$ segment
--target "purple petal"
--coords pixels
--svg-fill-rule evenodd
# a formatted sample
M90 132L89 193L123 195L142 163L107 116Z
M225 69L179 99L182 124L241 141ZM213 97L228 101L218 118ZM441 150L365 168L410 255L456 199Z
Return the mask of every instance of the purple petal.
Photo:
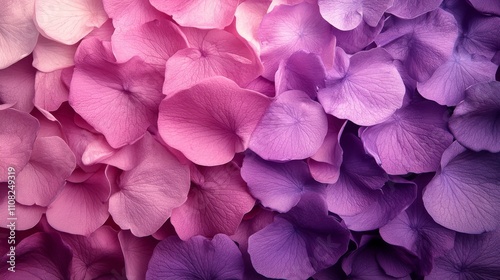
M253 132L249 142L249 148L255 152L261 157L267 160L288 161L286 160L303 159L309 157L315 154L322 144L327 133L327 118L320 104L312 100L306 93L296 90L292 90L280 94L270 105Z
M385 50L378 48L355 54L349 59L343 50L338 47L336 55L336 62L344 61L344 64L337 63L337 67L328 73L326 84L326 88L320 89L318 93L318 98L327 113L331 114L341 119L348 119L357 124L362 125L372 125L383 122L387 119L398 109L402 106L403 98L405 94L405 86L398 71L393 63L393 59ZM379 84L379 81L384 81L384 84Z
M469 0L469 1L475 9L481 12L488 14L493 14L499 16L500 16L500 4L498 1L492 0Z
M235 243L228 237L222 234L218 234L211 240L201 236L196 236L184 242L175 236L169 237L159 243L155 249L145 278L149 280L164 279L243 279L244 266L241 254Z
M443 0L397 0L399 1L394 1L394 5L387 10L387 12L392 14L400 18L407 19L412 19L422 15L435 9L439 7L439 6Z
M344 31L337 29L333 29L333 33L337 39L337 46L343 49L346 53L353 54L362 50L373 42L376 37L381 31L384 25L385 20L381 19L377 25L373 27L363 22L360 25L353 29L348 31Z
M447 124L448 116L446 107L440 106L433 102L423 100L414 102L407 106L397 111L385 122L374 126L360 129L360 135L367 152L371 154L388 174L405 174L411 172L417 173L432 172L438 169L441 157L444 151L453 142L453 137L447 128Z
M467 150L456 141L444 152L441 164L441 169L424 190L423 197L425 208L436 222L443 226L453 230L466 233L475 234L496 229L500 224L499 215L500 217L500 188L497 188L500 184L500 154L494 154L487 152L474 152Z
M430 79L422 83L418 83L417 87L420 94L427 99L433 100L442 105L455 106L465 98L465 89L472 85L483 82L494 81L496 72L498 67L486 58L479 55L471 55L464 51L460 50L453 55L449 60L437 68L430 78Z
M383 13L393 4L394 0L366 0L354 1L332 0L319 0L318 3L322 17L335 27L341 30L351 30L360 25L363 21L372 27L376 26L382 17Z
M451 57L456 40L458 36L458 29L456 21L453 15L440 9L438 9L411 20L404 20L393 17L384 25L388 28L378 36L375 41L378 45L383 47L396 59L401 60L410 76L419 82L423 82L430 78L434 71Z
M468 25L461 38L461 45L470 53L484 56L489 59L493 59L494 55L500 53L500 34L494 30L500 25L500 17L474 17L468 21ZM498 60L491 60L498 64L500 63Z
M450 129L458 141L466 147L475 151L486 150L495 153L500 152L500 123L498 113L500 109L500 82L494 82L478 84L467 89L465 93L465 100L460 103L455 109L449 124Z
M264 160L254 154L247 154L244 159L241 171L241 175L248 185L251 194L262 203L262 205L282 213L287 212L299 202L303 193L307 191L318 191L322 189L322 185L317 183L311 177L306 163L302 161L291 161L284 163L277 163Z

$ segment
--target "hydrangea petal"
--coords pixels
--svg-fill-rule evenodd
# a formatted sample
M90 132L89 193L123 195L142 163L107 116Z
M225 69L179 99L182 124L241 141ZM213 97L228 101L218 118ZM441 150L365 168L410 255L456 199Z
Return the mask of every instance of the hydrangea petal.
M305 279L313 275L317 272L334 264L346 251L350 233L332 216L328 216L326 206L322 200L316 194L303 196L299 204L287 213L276 216L274 222L249 237L248 249L252 264L258 273L270 278Z
M281 60L287 58L296 51L302 50L320 55L324 60L325 65L330 66L333 61L333 52L335 44L335 38L331 32L331 26L324 20L320 16L318 7L308 3L303 3L293 6L281 5L276 7L271 12L264 16L259 29L259 38L261 49L261 57L264 67L264 71L263 76L268 79L273 80Z
M336 68L328 73L326 83L326 88L320 89L318 93L318 98L327 113L331 114L341 119L348 119L357 124L362 125L372 125L383 122L387 119L398 109L402 106L403 100L405 93L405 86L397 69L393 63L393 59L385 50L378 48L367 51L357 53L348 60L347 56L343 50L338 47L336 55L336 61L340 60L349 61L345 69L339 69L341 64L337 64ZM379 81L385 82L379 85Z
M251 134L270 103L268 98L256 92L239 88L234 82L222 77L215 77L203 81L190 88L165 99L161 104L158 125L160 134L165 142L170 146L182 152L185 156L196 164L212 166L227 163L233 158L235 153L244 151L248 146L248 142Z
M490 0L469 0L469 1L475 9L481 12L489 14L493 14L499 16L500 16L500 4L498 1Z
M194 27L202 29L214 29L212 28L222 29L227 26L232 22L239 1L235 0L176 0L172 1L154 0L150 0L150 3L157 9L169 15L172 15L173 19L181 26Z
M466 147L475 151L487 150L494 153L500 152L500 125L498 112L500 111L500 82L494 81L493 82L478 84L466 89L464 101L457 105L449 122L449 126L457 141Z
M69 67L74 65L74 61L73 59L77 49L77 44L71 45L67 45L54 41L48 39L42 36L40 36L33 52L33 66L40 71L46 72L50 72Z
M395 17L392 18L384 25L388 27L374 40L377 44L387 50L394 58L402 61L406 70L411 77L419 82L423 82L430 78L434 71L451 57L456 40L458 36L458 30L457 23L453 15L438 8L438 9L411 20L399 19Z
M260 51L260 45L258 39L258 30L261 22L266 13L271 2L270 0L248 0L239 4L235 12L236 29L240 35L248 41L255 50Z
M161 72L165 71L165 64L168 58L175 54L178 50L183 49L188 47L186 40L179 28L173 23L165 19L161 19L144 23L141 25L117 29L114 33L111 40L113 52L118 62L123 63L131 59L135 56L139 57L145 62L154 66Z
M41 72L37 72L35 78L35 92L34 103L37 107L51 112L56 110L60 107L62 103L68 100L69 91L62 80L62 69L47 73Z
M124 256L125 265L125 269L128 279L145 279L149 261L151 259L154 249L157 244L157 242L154 238L150 237L139 238L135 236L129 231L121 231L118 233L118 237L122 251Z
M0 70L0 104L13 104L12 108L28 113L34 108L33 101L35 94L35 76L36 70L31 65L32 57L27 57L5 69Z
M224 76L234 81L241 87L245 86L260 75L262 71L262 66L258 58L252 49L248 45L232 34L224 30L202 30L191 28L184 28L183 30L189 42L189 47L179 51L170 57L166 63L165 78L163 89L164 94L169 95L192 86L206 78L217 76ZM182 68L184 71L177 71Z
M302 161L291 161L284 163L276 163L263 160L254 154L247 154L244 159L241 171L241 175L246 182L252 195L261 202L263 206L267 207L279 212L283 213L287 212L299 202L303 193L307 191L317 191L321 189L322 185L314 181L309 172L307 164Z
M137 143L136 152L143 155L143 158L137 166L131 170L123 172L119 179L119 191L113 194L109 200L109 211L112 216L114 221L123 229L130 229L133 234L139 237L150 235L157 231L166 221L170 216L172 209L179 206L186 201L189 189L189 168L181 163L167 150L157 142L148 133Z
M33 228L40 220L42 216L45 212L45 208L36 205L32 206L28 206L17 203L15 206L15 215L22 218L15 220L16 230L21 231ZM3 219L5 221L12 221L8 218L12 218L12 217L7 209L11 209L12 206L9 203L9 195L13 194L10 192L9 185L5 182L0 183L0 187L3 191L0 195L0 206L7 211L0 211L0 219ZM1 225L2 228L8 228L9 222ZM20 194L19 190L16 194Z
M438 224L453 230L465 233L476 234L497 229L500 224L498 217L500 216L500 194L500 172L500 154L494 154L487 152L475 152L467 150L456 141L445 151L441 164L441 169L427 186L423 194L423 199L426 210Z
M164 96L161 92L161 85L163 81L162 75L151 66L145 64L141 59L136 57L124 63L115 63L109 44L95 39L88 39L81 43L75 58L76 63L70 89L69 103L84 119L98 131L104 134L109 143L114 149L134 142L144 135L148 127L156 121L158 106Z
M322 144L327 133L328 127L327 118L320 104L314 101L304 92L297 90L291 90L278 95L269 106L252 134L249 144L249 148L255 152L261 157L267 160L272 160L283 161L306 158L315 154Z
M57 136L50 137L42 137L35 140L30 160L23 170L17 174L17 183L23 186L23 191L18 193L15 200L25 205L31 205L35 204L41 206L48 206L58 193L65 183L65 179L70 176L76 165L76 161L74 155L64 140Z
M477 55L470 55L464 51L458 51L446 62L437 68L430 78L430 79L422 83L418 83L417 87L420 94L427 99L433 100L442 105L455 106L465 98L464 90L472 85L483 82L494 81L496 72L498 67L493 63L484 57Z
M201 236L196 236L184 242L175 236L169 237L159 243L155 249L149 264L149 268L146 275L146 279L150 280L161 279L207 279L211 278L216 279L243 279L244 265L241 253L235 243L228 237L222 234L218 234L211 240Z
M239 167L232 162L224 165L212 167L195 167L191 169L192 186L186 202L182 205L172 211L171 222L175 229L181 239L186 240L196 235L202 235L207 237L211 237L219 233L223 233L229 235L234 234L244 215L253 208L255 201L248 192L246 185L241 177Z
M344 31L351 30L360 25L363 21L373 27L377 25L386 10L391 7L394 1L392 0L377 0L373 1L359 0L355 1L333 0L319 0L318 3L322 17L335 27Z
M453 141L453 137L448 130L447 125L448 117L447 108L430 101L418 100L397 111L391 116L389 120L377 125L360 129L360 136L363 141L366 151L371 154L388 174L405 174L410 172L419 173L431 172L436 171L439 167L441 156L445 150Z
M108 205L107 201L110 194L110 188L103 171L99 171L83 182L77 183L67 182L53 202L48 206L46 214L48 222L53 228L63 232L82 235L89 235L102 226L109 216L108 209Z
M432 11L439 7L443 0L400 0L398 1L394 1L394 5L391 6L387 11L387 12L392 14L400 18L407 19L412 19L431 11Z
M147 22L162 18L164 15L153 7L148 0L103 0L103 6L106 12L113 21L113 25L117 28L127 28L135 26L139 26Z
M337 39L337 46L341 48L346 52L352 54L362 50L366 47L373 42L377 35L381 32L384 25L385 20L381 19L377 25L373 27L363 22L360 25L353 29L348 31L344 31L337 29L333 29L333 33Z
M288 59L281 62L275 76L276 89L276 93L279 94L289 90L300 90L308 94L312 98L316 98L317 87L324 87L324 83L326 72L320 57L316 54L299 51L291 55Z
M498 253L500 249L500 235L498 231L486 233L479 235L457 234L454 247L443 256L439 258L435 261L435 267L426 278L430 280L453 279L479 279L492 280L497 279L500 274L500 266L498 262Z
M470 53L484 56L490 59L497 64L500 64L500 61L493 59L496 54L500 53L500 35L495 31L495 27L500 25L500 17L474 17L468 21L468 25L465 27L461 38L460 45Z
M26 113L20 112L14 109L5 109L0 111L0 143L3 143L0 147L0 182L6 182L8 178L8 168L11 167L15 168L16 172L20 172L29 161L39 126L37 119Z
M103 8L101 0L35 0L35 21L42 35L48 38L64 44L71 45L76 43L88 34L95 28L100 27L109 18Z
M0 53L0 69L6 68L27 56L32 52L35 47L39 34L33 21L33 6L34 1L30 0L9 0L2 2L3 6L0 12L0 49L2 50Z

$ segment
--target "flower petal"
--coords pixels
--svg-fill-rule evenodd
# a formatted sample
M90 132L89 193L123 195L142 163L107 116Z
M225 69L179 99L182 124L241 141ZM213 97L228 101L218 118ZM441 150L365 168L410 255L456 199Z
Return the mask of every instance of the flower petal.
M77 49L77 44L71 45L67 45L54 41L48 39L42 36L41 35L33 52L33 66L40 71L46 72L50 72L69 67L74 65L74 61L73 59Z
M36 70L31 65L32 61L31 57L27 57L5 69L0 70L0 104L13 104L12 108L28 113L34 108L33 101L35 94L35 76Z
M364 21L369 25L373 27L377 25L386 10L391 7L394 1L392 0L362 0L354 1L332 0L319 0L318 3L322 17L335 27L341 30L345 31L354 29Z
M387 12L392 14L400 18L407 19L412 19L438 8L443 0L400 0L398 1L394 1L394 5L391 6L387 11Z

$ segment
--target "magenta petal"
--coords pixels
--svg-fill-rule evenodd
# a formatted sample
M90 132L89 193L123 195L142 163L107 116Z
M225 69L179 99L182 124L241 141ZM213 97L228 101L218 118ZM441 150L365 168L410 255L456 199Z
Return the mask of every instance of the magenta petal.
M40 220L42 216L45 212L45 208L36 205L32 206L28 206L17 203L15 206L15 215L19 219L15 220L16 226L16 230L25 230L33 228ZM9 195L13 195L10 191L9 186L6 181L5 183L0 183L0 188L5 191L0 196L0 206L6 210L0 212L0 219L3 219L5 221L12 221L8 218L13 218L7 210L10 209L9 200ZM16 195L19 195L21 193L18 189L14 189ZM8 222L0 226L4 228L8 228Z
M88 34L95 28L100 27L108 18L103 8L101 0L35 0L35 21L41 33L46 37L67 45L72 45L76 43Z
M23 191L18 193L16 200L20 203L26 205L31 205L35 204L41 206L48 206L58 193L65 183L65 179L69 177L76 165L75 157L66 143L59 137L54 136L50 137L45 137L37 138L34 144L30 160L23 170L17 174L17 183L23 186Z
M158 124L160 134L165 142L172 147L180 151L190 160L197 164L211 166L227 163L233 158L235 153L244 151L247 147L250 136L270 103L270 99L256 92L239 88L234 82L222 77L218 77L205 80L188 89L167 98L161 103Z
M179 206L186 201L189 189L189 168L181 163L165 148L158 143L147 133L137 144L137 152L144 156L142 160L136 167L128 171L124 171L119 178L119 191L113 194L109 200L109 211L112 216L114 221L123 229L130 229L133 234L140 237L153 234L163 225L170 216L172 209Z
M30 54L35 47L39 34L33 21L33 13L34 1L30 0L10 0L2 2L2 8L0 12L0 69L3 69L15 63Z
M471 55L461 49L453 55L449 60L437 68L430 78L430 79L422 83L418 83L417 87L420 94L427 99L435 101L440 104L450 106L455 106L465 98L465 89L472 85L483 82L494 81L496 72L498 67L488 59L479 55ZM448 81L453 81L452 85Z
M0 182L7 182L8 176L8 168L11 167L15 168L16 173L20 172L29 161L39 126L37 119L26 113L20 112L14 109L5 109L0 111L0 141L2 144L0 147Z
M110 194L110 188L103 171L99 171L82 183L77 183L67 182L53 202L48 206L46 214L49 224L54 228L60 231L74 234L85 235L89 235L102 226L109 216L108 209L108 205L107 201Z
M327 74L326 88L320 89L318 93L318 98L327 113L331 114L341 119L348 119L359 125L372 125L383 122L387 119L398 109L402 106L403 100L405 93L405 86L401 77L393 62L391 56L383 49L378 48L358 53L349 58L342 49L337 48L335 68ZM379 81L384 81L383 85L379 85Z
M152 255L157 242L154 238L150 237L139 238L135 236L129 231L121 231L118 233L118 237L122 251L124 256L125 265L125 269L128 279L145 279L146 273L148 266L149 261Z
M319 182L333 184L338 180L340 173L340 169L342 161L343 152L340 143L340 136L347 122L348 121L337 119L329 114L328 119L328 125L329 123L328 131L323 143L316 153L312 156L307 161L311 175L315 180Z
M332 0L319 0L318 3L322 17L335 27L341 30L351 30L359 26L364 21L371 26L376 26L387 9L392 6L394 0L362 0L354 1Z
M36 70L31 65L32 61L31 57L27 57L12 65L5 69L0 70L0 104L13 104L12 108L28 113L34 108L33 101L35 94L35 76Z
M449 126L457 141L466 147L475 151L486 150L495 153L500 152L500 125L498 113L500 109L500 82L494 81L494 82L478 84L470 87L465 92L465 100L457 105L449 122Z
M117 148L134 142L143 136L149 126L155 122L159 103L164 97L161 92L161 85L163 81L162 75L152 67L146 64L139 58L135 57L124 63L115 63L109 44L95 39L88 39L81 43L75 58L75 68L70 88L69 103L87 122L104 135L112 147Z
M10 257L5 255L1 258L2 264L0 267L0 278L6 280L29 279L58 279L56 280L70 279L70 273L69 266L72 259L72 254L70 248L63 243L58 233L50 233L38 232L22 240L15 248L15 273L8 270L9 265L8 261Z
M106 12L113 21L113 25L117 28L127 28L135 26L139 26L143 24L163 17L164 15L153 7L149 2L149 0L103 0L103 5Z
M167 280L182 279L243 279L244 265L241 253L235 243L227 236L222 234L218 234L211 240L201 236L196 236L187 241L183 241L175 236L169 237L159 243L155 249L145 278L149 280L163 279Z
M284 161L298 159L304 159L315 154L322 144L328 130L327 118L320 104L314 101L304 92L297 90L291 90L278 95L268 108L252 134L249 144L249 148L255 152L261 157L267 160L271 160Z
M54 41L48 39L42 36L41 35L33 52L33 66L40 71L46 72L50 72L64 68L66 68L74 65L74 61L73 59L78 46L77 44L71 45L67 45Z
M206 78L217 76L224 76L234 81L241 87L245 86L260 75L262 71L262 66L258 58L252 49L248 45L232 34L224 30L202 30L191 28L183 28L182 31L184 32L189 43L189 48L182 49L170 57L166 63L165 80L163 87L163 93L169 95L192 86ZM178 70L183 68L183 72Z
M72 235L66 234L62 234L62 240L73 250L73 258L70 267L71 274L74 279L101 279L100 276L106 276L111 277L102 279L114 279L115 275L111 278L113 271L115 274L123 270L123 257L116 231L107 225L99 228L94 232L87 236Z
M195 167L191 168L192 185L187 201L181 206L172 211L171 222L179 236L182 240L186 240L196 235L202 235L207 237L211 237L219 233L223 233L229 235L234 234L244 215L253 208L255 201L248 192L245 182L241 177L239 167L235 164L231 162L224 165L213 167Z
M143 61L156 67L161 72L165 71L165 64L168 58L175 54L178 50L183 49L188 47L186 40L179 28L173 23L165 19L151 21L140 25L125 28L117 29L114 33L111 40L113 52L118 62L123 63L131 59L135 56L140 57Z
M272 80L281 60L287 58L296 51L302 50L320 55L324 60L325 65L330 66L332 62L335 43L335 38L331 32L331 26L324 20L320 16L318 7L308 3L303 3L293 6L281 5L274 8L271 12L264 16L259 29L259 37L261 49L261 57L264 67L263 77Z
M407 19L411 19L419 16L436 9L440 5L443 0L399 0L394 2L392 6L386 11L400 18Z
M384 47L394 58L402 61L407 71L412 78L420 82L424 82L429 79L434 71L451 57L456 40L458 36L458 30L457 23L453 15L441 9L437 9L433 11L411 20L407 20L392 18L386 23L387 29L378 36L375 41L378 45Z
M438 169L441 157L444 151L453 142L453 137L448 130L447 125L448 115L446 107L437 105L435 102L421 100L423 101L416 101L405 107L399 110L388 120L383 123L374 126L360 129L360 135L367 152L371 154L388 174L405 174L410 172L419 173L432 172Z
M423 194L425 208L436 222L445 227L460 232L472 234L476 234L497 229L500 224L499 216L500 216L500 194L500 173L496 171L500 170L500 154L494 154L487 152L474 152L466 149L456 141L444 152L441 164L441 169L427 186Z
M239 1L231 0L175 0L171 1L155 0L150 0L151 4L160 11L172 16L175 21L181 26L194 27L202 29L208 29L212 28L222 29L231 23L234 17L234 14Z

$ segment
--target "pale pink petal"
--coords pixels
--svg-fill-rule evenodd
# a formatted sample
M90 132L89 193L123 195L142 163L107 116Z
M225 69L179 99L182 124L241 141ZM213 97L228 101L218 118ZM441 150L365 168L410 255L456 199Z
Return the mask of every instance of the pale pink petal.
M245 86L260 75L262 71L262 66L258 58L254 52L249 46L229 32L222 30L200 30L192 28L184 28L183 30L189 42L189 48L184 49L179 51L169 58L166 64L165 79L163 87L163 93L168 95L189 87L206 78L217 76L224 76L234 81L241 87Z
M62 73L62 69L47 73L41 72L36 72L35 83L35 94L34 103L37 107L51 112L56 110L60 107L62 103L68 100L69 90L65 85L61 78Z
M29 55L35 47L39 34L33 21L33 0L7 0L2 2L2 7L0 11L0 69L3 69L11 65Z
M46 72L50 72L64 68L66 68L74 65L73 57L74 57L78 45L66 45L46 38L41 35L33 52L33 66L40 71Z
M35 95L35 76L36 70L31 65L32 60L31 57L27 57L5 69L0 70L0 104L13 104L12 108L28 113L34 108L33 100Z
M173 208L181 206L186 200L188 195L190 183L188 166L182 164L165 148L153 139L151 135L147 134L136 145L137 152L144 156L142 160L135 168L122 173L118 180L119 191L111 196L109 202L109 211L116 223L123 229L130 229L133 234L140 237L150 235L157 231L167 220L170 216Z
M0 143L3 143L0 146L0 182L6 182L8 179L8 168L11 167L15 169L16 173L20 172L29 161L39 126L37 119L26 113L20 112L14 109L7 108L9 109L0 110Z
M72 45L76 43L88 34L95 28L99 27L107 21L108 17L104 10L101 0L35 0L35 21L40 32L46 37L67 45Z
M253 91L239 88L234 82L222 77L215 77L203 81L188 89L167 98L161 103L158 124L160 135L168 145L182 152L185 156L196 164L212 166L227 163L233 158L235 153L242 152L247 148L251 134L270 103L270 99L265 96Z
M186 240L196 235L202 235L208 237L212 237L219 233L230 235L234 234L242 220L243 216L253 208L255 201L247 190L246 184L241 177L239 167L232 162L221 166L209 167L196 167L192 168L192 180L191 189L186 203L172 211L171 221L181 239Z
M213 28L223 29L232 22L236 8L239 2L238 0L173 0L169 1L159 0L150 0L152 5L159 10L169 15L172 15L173 18L179 25L206 29Z
M375 27L378 23L387 9L392 6L394 0L358 0L354 1L336 0L319 0L318 3L322 17L335 27L341 30L345 31L354 29L364 21L370 26Z
M102 170L96 173L85 181L81 183L77 183L67 182L53 202L48 206L46 214L49 224L55 229L64 232L82 235L89 235L102 226L109 216L108 209L108 205L107 201L110 194L110 186Z
M149 0L103 0L103 5L106 12L113 21L113 25L117 28L126 28L134 26L138 26L144 23L157 19L164 17L164 14L155 9L149 2Z
M151 237L138 238L128 231L121 231L118 233L118 237L122 251L124 256L126 274L128 279L145 279L147 268L148 270L148 265L154 250L155 246L157 245L158 241Z
M236 29L240 35L250 43L255 50L260 51L260 47L258 39L258 29L262 20L268 9L271 2L271 0L247 0L238 5L235 13L236 23Z

